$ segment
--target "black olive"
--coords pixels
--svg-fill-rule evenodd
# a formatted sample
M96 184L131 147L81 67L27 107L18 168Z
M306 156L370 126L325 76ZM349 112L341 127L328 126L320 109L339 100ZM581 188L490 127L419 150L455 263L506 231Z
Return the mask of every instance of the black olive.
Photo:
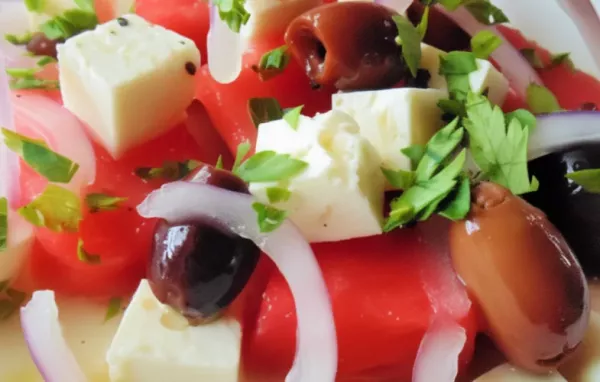
M38 32L33 35L31 39L26 46L27 50L35 55L42 56L49 56L55 58L57 57L57 49L56 47L60 40L52 40L47 37L44 33Z
M429 26L424 37L424 42L437 48L445 51L466 50L470 50L470 36L448 17L434 7L430 7L429 20ZM413 1L407 10L406 15L415 26L420 22L424 12L425 7L418 1Z
M578 185L564 176L569 173L580 170L600 167L600 144L587 144L550 154L530 162L529 171L540 181L540 189L536 192L524 195L525 199L545 212L552 223L561 231L576 255L587 276L600 276L600 211L600 194L588 192Z
M247 283L255 268L261 252L253 242L231 233L227 228L218 226L214 221L207 220L187 221L183 224L172 224L162 221L158 224L154 234L153 252L150 261L148 278L153 291L158 299L186 316L191 324L198 324L209 321L215 317L237 297ZM248 193L247 184L229 172L205 165L190 174L192 181L205 183L235 192Z

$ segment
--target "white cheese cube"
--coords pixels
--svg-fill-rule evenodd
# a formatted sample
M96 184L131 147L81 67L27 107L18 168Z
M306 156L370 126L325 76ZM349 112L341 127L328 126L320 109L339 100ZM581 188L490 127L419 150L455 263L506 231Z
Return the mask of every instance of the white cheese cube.
M487 90L489 99L493 104L502 105L505 99L509 89L509 82L488 60L476 59L478 70L469 74L469 81L473 92L481 93ZM427 44L421 44L422 55L421 59L420 68L427 69L431 76L428 86L437 89L447 90L447 85L444 76L439 74L440 60L440 55L445 55L445 52Z
M447 97L446 92L435 89L395 88L383 90L337 93L332 96L332 106L349 114L357 121L362 136L369 140L378 152L382 160L383 167L396 170L400 169L407 170L411 169L410 161L400 150L413 144L426 144L431 137L443 124L441 118L442 113L437 104L439 100Z
M147 280L142 280L127 310L107 353L111 382L215 381L224 382L237 382L241 348L241 327L235 319L225 317L208 324L197 326L189 326L185 318L159 302L153 294Z
M200 64L200 54L193 41L157 25L152 25L137 15L125 15L121 19L111 21L70 39L58 47L61 91L65 107L89 126L96 137L115 158L127 150L153 138L164 132L177 122L193 99L195 86L193 74Z
M28 16L29 20L29 25L32 31L37 31L43 23L54 17L62 14L66 11L70 9L74 9L79 8L74 0L45 0L40 2L40 10L37 12L27 11Z
M569 382L596 382L600 381L600 313L592 310L588 329L583 341L575 351L575 353L558 370L566 377Z
M566 382L567 380L563 378L558 372L552 372L546 375L539 375L530 373L516 368L509 364L503 364L493 369L475 380L475 382Z
M370 143L360 135L360 129L356 122L347 114L336 109L312 118L301 116L297 128L293 129L285 120L279 120L261 124L258 130L257 152L271 150L281 154L289 154L294 158L302 160L308 163L307 169L299 175L285 181L274 183L250 183L250 191L260 202L267 203L266 189L274 186L287 188L292 194L288 201L274 204L278 208L282 208L289 212L289 216L310 242L335 241L378 234L382 233L384 178L380 168L381 159Z
M292 20L304 12L322 4L322 0L246 0L244 5L250 15L247 24L243 25L240 31L241 35L248 40L256 40L266 35L277 34L282 34Z

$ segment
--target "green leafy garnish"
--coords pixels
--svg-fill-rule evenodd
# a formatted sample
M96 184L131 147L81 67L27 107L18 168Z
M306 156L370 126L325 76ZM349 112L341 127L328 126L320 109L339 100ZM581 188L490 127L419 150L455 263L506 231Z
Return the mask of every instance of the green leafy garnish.
M480 22L486 25L494 25L508 22L509 20L505 14L499 8L494 5L488 0L463 0L462 3L469 12Z
M509 125L511 121L514 117L524 126L532 130L536 127L537 119L532 113L527 110L523 109L518 109L514 111L506 114L506 121Z
M122 305L122 298L118 297L114 297L109 300L109 301L107 309L104 320L104 322L107 322L118 315L120 313Z
M8 202L6 197L1 197L0 200L0 251L5 251L7 247L8 227Z
M412 145L405 148L401 149L401 153L410 159L412 168L415 170L419 162L425 153L425 146L417 144Z
M232 172L246 182L270 182L286 180L298 175L305 170L308 165L305 161L292 158L289 154L278 154L273 151L263 151L255 154L249 158Z
M557 53L559 54L554 54L551 56L550 63L550 68L552 68L565 64L571 71L575 71L575 66L573 62L570 57L570 53Z
M464 104L464 100L460 101L456 99L440 99L437 104L437 105L442 111L445 114L442 116L444 120L449 121L453 119L458 116L458 117L462 117L466 116L466 112ZM462 92L459 94L463 94Z
M477 63L475 55L471 52L454 51L440 57L440 63L439 74L445 77L450 95L450 99L461 101L465 100L467 95L471 89L470 87L469 74L477 70Z
M487 59L502 43L502 39L494 33L488 30L483 30L473 36L470 43L473 54L478 58L483 59Z
M31 40L33 36L32 32L27 32L21 35L9 34L5 34L4 36L5 40L14 45L24 45L28 44Z
M223 159L221 155L219 155L215 164L215 168L218 169L222 169L224 168Z
M158 179L168 181L174 181L182 179L191 173L194 169L198 168L201 164L200 162L193 160L187 160L182 162L172 161L164 161L162 167L143 167L135 169L134 173L139 177L147 181Z
M81 9L83 10L95 12L94 4L94 0L74 0L75 4Z
M44 0L24 0L25 5L28 10L35 13L40 13L43 11L44 7Z
M566 177L582 187L585 190L592 193L600 193L600 169L586 169L572 172L567 174Z
M106 211L113 210L119 208L121 203L128 199L125 197L116 197L101 193L91 193L85 196L85 201L91 213L102 211Z
M289 125L292 129L297 130L298 125L302 109L303 109L304 105L302 105L289 109L286 110L283 116L283 118Z
M214 0L213 3L218 8L220 17L228 26L231 30L237 33L240 31L241 26L246 24L250 17L250 15L244 6L245 0Z
M421 17L421 19L419 23L416 27L417 30L420 36L421 40L423 40L426 34L428 27L429 15L430 11L430 7L427 5L424 9L424 11Z
M256 202L252 204L252 208L256 211L260 232L267 233L271 232L278 228L285 220L288 214L287 212L261 203Z
M290 60L290 56L287 52L287 44L274 49L265 53L261 58L258 65L252 65L252 70L258 74L260 79L264 81L270 79L283 72Z
M49 184L42 194L29 203L18 210L19 214L32 224L39 227L45 227L56 232L77 232L82 215L79 197L71 191L53 184Z
M402 56L413 77L416 77L418 68L421 60L421 41L422 41L420 33L414 25L406 18L400 15L394 15L392 18L396 25L398 32L397 42L402 48Z
M291 193L288 189L280 187L270 187L266 189L266 192L269 203L275 204L273 203L284 202L290 199Z
M414 184L415 178L415 173L412 171L399 170L395 170L387 169L382 167L381 169L385 177L392 186L398 189L406 189L410 187Z
M459 220L464 218L468 213L470 209L471 197L470 191L471 187L470 181L467 176L462 176L460 179L460 183L455 191L455 195L450 197L450 201L446 207L438 213L441 215L451 220Z
M527 126L523 126L518 118L513 118L507 123L504 113L498 106L493 106L485 96L469 93L467 101L467 117L463 122L465 127L469 134L469 147L474 160L488 179L510 189L513 194L517 195L537 190L539 184L535 178L530 181L527 165L527 149L529 133Z
M51 19L40 25L40 31L45 34L48 39L55 40L65 40L87 30L92 30L97 26L98 22L97 16L93 10L79 9L69 9L62 14Z
M249 141L245 141L245 142L240 143L237 148L236 155L234 161L233 168L232 166L232 171L234 174L236 173L238 168L250 150L251 146L251 145Z
M34 140L4 128L2 130L7 147L16 153L33 169L42 176L52 182L65 183L69 183L79 168L78 164L63 156L53 151L41 140Z
M558 112L563 110L560 106L555 96L550 90L543 86L532 83L528 87L526 91L526 98L528 106L534 114L540 114Z
M37 78L36 75L40 68L7 68L6 72L11 78L9 84L11 88L15 90L20 89L32 89L55 90L59 88L59 84L57 80L49 80Z
M38 60L37 64L40 68L41 67L45 66L51 63L56 63L57 61L56 59L50 56L43 56Z
M531 66L537 69L543 69L544 67L543 63L542 63L541 59L534 48L522 48L524 49L520 49L520 52L523 57L528 61Z
M101 259L100 256L93 254L88 253L84 248L84 244L82 240L80 238L77 245L77 256L80 261L89 264L96 265L101 263Z
M267 98L250 98L247 105L250 116L254 125L258 128L260 124L283 118L284 112L276 98L265 97Z

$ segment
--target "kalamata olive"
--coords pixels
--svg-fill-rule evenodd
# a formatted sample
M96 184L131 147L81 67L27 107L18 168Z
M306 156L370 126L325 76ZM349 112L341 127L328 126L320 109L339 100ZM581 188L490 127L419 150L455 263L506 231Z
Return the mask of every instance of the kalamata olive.
M569 173L580 170L600 167L600 144L593 143L568 149L539 158L530 162L529 167L530 172L537 177L540 182L539 191L524 195L526 200L546 213L549 219L562 233L573 249L587 275L592 276L600 276L600 194L588 192L578 185L564 176Z
M429 19L427 31L424 37L423 41L428 44L437 48L445 51L466 50L470 50L470 36L445 15L434 7L430 7ZM410 21L415 25L419 23L422 17L425 7L418 1L413 1L406 14Z
M27 50L35 55L42 56L49 56L55 58L57 57L57 50L56 46L61 41L48 39L45 34L40 32L34 33L31 39L26 46Z
M290 23L286 32L285 40L291 54L306 71L309 78L317 84L335 87L342 90L371 89L385 88L393 85L409 74L401 56L401 49L395 42L398 32L392 17L396 13L390 9L372 2L336 2L314 8L299 16Z
M199 220L178 224L170 224L164 221L159 222L154 234L153 252L150 260L148 276L153 292L160 301L169 305L186 316L191 324L198 324L213 319L237 297L248 281L258 261L260 252L253 242L235 235L214 222L206 220ZM229 172L206 165L191 173L192 181L205 183L235 192L248 193L247 184Z
M513 364L535 372L543 372L555 367L582 342L588 322L590 311L589 293L585 277L572 252L560 233L546 218L543 212L496 184L485 182L474 188L472 208L466 219L452 223L449 235L450 248L455 268L470 294L483 312L487 325L487 332L498 347Z

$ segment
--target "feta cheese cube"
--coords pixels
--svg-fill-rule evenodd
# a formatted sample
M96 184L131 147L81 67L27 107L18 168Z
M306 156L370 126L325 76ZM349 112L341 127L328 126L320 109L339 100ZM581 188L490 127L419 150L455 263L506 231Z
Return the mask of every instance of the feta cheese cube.
M244 5L250 15L248 22L240 29L240 34L248 40L254 40L268 35L280 33L282 34L293 19L308 10L322 4L322 0L246 0Z
M119 19L100 25L94 31L88 31L69 39L58 47L61 91L65 107L89 126L96 137L115 158L127 150L159 135L176 123L194 98L194 74L200 63L200 54L193 41L157 25L152 25L137 15L127 15Z
M381 157L383 168L396 169L411 170L411 162L400 150L413 144L426 144L429 139L443 124L441 118L442 113L437 104L439 100L448 97L445 91L435 89L394 88L382 90L339 93L332 95L332 102L333 108L346 112L355 119L360 127L361 135L367 139L375 148Z
M197 326L189 326L185 318L159 302L153 294L147 280L142 280L127 310L107 353L107 361L112 382L214 381L225 382L234 382L238 380L241 345L241 326L235 319L225 317L208 324Z
M271 150L281 154L289 154L294 158L302 160L308 163L307 169L299 175L285 181L273 183L250 183L250 191L261 202L268 203L266 192L269 187L286 187L292 194L288 201L274 204L278 208L282 208L289 212L289 216L310 242L335 241L378 234L382 233L383 210L384 178L380 168L381 159L371 144L361 136L359 126L348 114L337 109L311 118L301 115L297 128L293 129L284 119L261 124L258 130L257 152Z
M569 382L595 382L600 381L600 313L592 310L588 329L583 341L575 351L573 355L558 369L566 377Z
M509 89L508 81L488 60L476 59L478 70L469 74L469 81L473 92L481 93L488 89L488 98L494 104L501 105L504 101ZM431 76L428 85L431 88L447 90L447 85L444 76L439 74L440 61L439 57L447 53L427 44L421 44L422 54L420 68L427 69Z
M532 374L514 367L508 363L500 365L476 379L475 382L565 382L568 381L557 372L553 372L545 375Z

